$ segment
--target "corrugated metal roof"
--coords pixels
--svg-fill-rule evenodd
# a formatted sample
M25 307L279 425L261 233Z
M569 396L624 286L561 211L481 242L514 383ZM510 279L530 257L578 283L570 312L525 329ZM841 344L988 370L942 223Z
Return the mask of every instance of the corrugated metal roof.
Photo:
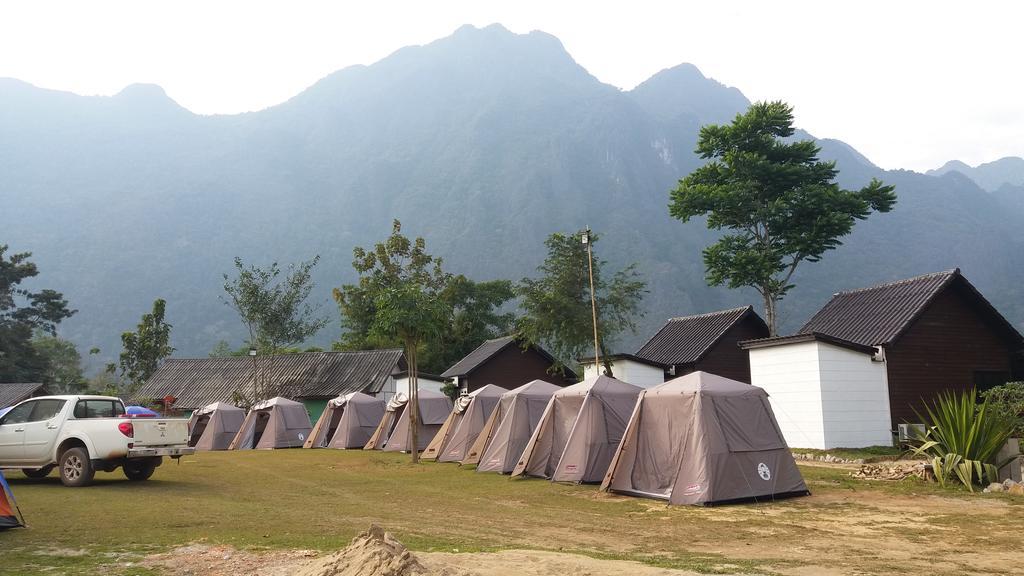
M389 376L398 368L403 356L402 350L389 349L351 352L318 352L258 357L258 369L262 377L268 375L272 381L297 392L291 395L297 398L330 398L356 391L374 394L380 391ZM168 359L136 394L137 398L162 398L170 394L178 399L174 406L185 410L197 408L219 401L230 402L234 392L252 385L253 365L251 357L223 357L219 358Z
M636 352L636 356L666 365L677 365L697 362L711 349L732 326L750 314L760 321L760 317L753 310L751 305L733 309L671 319L646 343Z
M515 336L507 336L499 338L488 340L483 343L460 360L454 365L441 374L442 378L450 378L458 376L464 376L468 374L506 347L515 343Z
M38 392L45 392L44 385L40 383L0 383L0 408L9 407L33 396Z

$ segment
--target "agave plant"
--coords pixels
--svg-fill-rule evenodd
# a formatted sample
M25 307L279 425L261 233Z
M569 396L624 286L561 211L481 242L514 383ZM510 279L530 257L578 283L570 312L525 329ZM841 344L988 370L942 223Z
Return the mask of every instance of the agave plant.
M944 392L930 405L925 405L926 417L916 412L920 421L926 423L923 430L915 429L916 442L913 450L915 454L930 458L936 478L942 487L953 477L973 492L975 484L981 485L998 480L998 470L1010 461L996 462L998 453L1012 433L1011 422L1003 415L990 410L986 401L978 405L976 391L972 389L961 393Z

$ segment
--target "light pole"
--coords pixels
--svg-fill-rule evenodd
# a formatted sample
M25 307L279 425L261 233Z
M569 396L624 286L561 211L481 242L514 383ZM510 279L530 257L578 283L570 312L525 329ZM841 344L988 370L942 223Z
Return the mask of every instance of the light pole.
M252 371L253 383L253 390L254 394L252 402L254 406L257 401L258 397L257 370L257 351L255 347L250 347L248 354L252 359L252 363L253 367Z
M600 373L599 343L598 336L598 329L596 313L596 299L594 287L592 255L592 245L590 237L591 232L588 225L581 238L583 244L587 246L588 264L590 287L594 341L595 369Z

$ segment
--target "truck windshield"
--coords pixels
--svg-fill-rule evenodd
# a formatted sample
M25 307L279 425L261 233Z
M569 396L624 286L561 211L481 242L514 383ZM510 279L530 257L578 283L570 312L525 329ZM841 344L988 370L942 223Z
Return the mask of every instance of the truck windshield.
M124 407L121 401L113 400L79 400L76 405L74 411L74 417L78 419L93 418L107 418L118 417L124 415L125 411Z

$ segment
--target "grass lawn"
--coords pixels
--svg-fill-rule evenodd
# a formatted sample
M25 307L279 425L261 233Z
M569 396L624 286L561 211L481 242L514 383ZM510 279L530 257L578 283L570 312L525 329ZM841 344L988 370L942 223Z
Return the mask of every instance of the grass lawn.
M539 480L515 480L492 474L478 474L451 464L409 465L407 455L364 451L288 450L203 454L161 467L149 482L131 483L118 473L98 473L96 485L78 489L64 488L55 475L37 482L12 471L7 475L30 528L0 532L0 574L153 574L128 564L147 554L194 542L231 545L251 550L288 548L337 549L373 522L385 527L413 550L474 552L513 548L567 551L711 573L816 573L816 565L844 573L882 573L921 569L931 574L1020 573L1024 566L1020 543L1024 528L1024 499L944 490L917 480L873 482L850 479L847 467L800 466L814 496L764 504L706 508L665 506L664 502L599 493L594 486L561 485Z

